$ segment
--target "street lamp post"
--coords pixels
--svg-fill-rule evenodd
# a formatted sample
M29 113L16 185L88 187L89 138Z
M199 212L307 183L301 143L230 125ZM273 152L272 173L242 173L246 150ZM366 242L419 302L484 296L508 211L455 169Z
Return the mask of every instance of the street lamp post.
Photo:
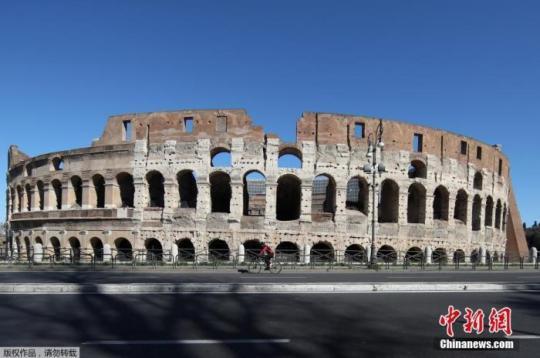
M375 139L373 139L373 133L368 134L368 149L366 155L368 158L368 163L364 165L363 169L366 174L371 174L371 181L370 186L372 189L372 199L371 214L372 218L371 223L371 250L369 268L376 268L376 260L375 229L376 221L375 212L375 208L377 204L377 187L378 185L376 181L377 175L385 171L385 167L383 163L379 163L377 156L383 148L384 144L382 140L383 126L381 118L375 132Z

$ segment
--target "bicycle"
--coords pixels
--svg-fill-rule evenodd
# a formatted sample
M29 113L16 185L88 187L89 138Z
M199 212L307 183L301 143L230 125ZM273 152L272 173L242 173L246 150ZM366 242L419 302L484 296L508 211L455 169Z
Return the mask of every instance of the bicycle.
M255 258L248 264L248 271L251 272L255 273L259 273L266 267L266 263L263 256L259 256ZM269 272L275 274L279 274L282 270L282 265L274 259L272 259L270 263L270 268Z

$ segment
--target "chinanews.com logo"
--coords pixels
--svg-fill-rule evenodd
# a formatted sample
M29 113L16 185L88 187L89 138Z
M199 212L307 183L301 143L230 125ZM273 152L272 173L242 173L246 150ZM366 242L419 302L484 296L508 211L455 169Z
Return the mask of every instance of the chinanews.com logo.
M446 338L436 338L435 343L436 347L441 350L515 350L519 347L516 340L511 339L512 333L512 310L508 307L504 307L499 309L492 307L487 318L487 328L486 325L486 315L481 308L474 310L466 306L463 312L451 305L448 308L447 313L440 316L438 321L439 325L445 329ZM462 331L465 335L472 335L472 337L455 337L454 325L459 326L456 322L461 317L466 321L461 325ZM504 333L504 337L494 337L488 335L494 335L499 333ZM487 333L480 337L483 332Z

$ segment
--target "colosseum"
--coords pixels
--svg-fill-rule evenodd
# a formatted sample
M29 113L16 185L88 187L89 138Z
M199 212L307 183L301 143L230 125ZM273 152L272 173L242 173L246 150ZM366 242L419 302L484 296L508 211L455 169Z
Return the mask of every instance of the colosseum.
M224 260L241 259L263 241L290 259L307 263L314 260L339 260L353 253L363 260L371 257L371 230L374 225L377 257L399 262L408 257L420 257L428 263L444 258L463 261L500 259L504 253L514 258L527 255L527 248L509 174L509 162L499 145L492 145L464 136L437 129L395 121L352 115L304 112L296 125L296 143L288 143L254 125L245 110L185 110L179 111L117 115L109 118L102 135L88 147L30 157L13 145L9 149L7 201L7 217L13 253L20 256L51 252L54 258L61 260L65 253L80 259L87 253L104 262L114 257L129 260L153 253L160 261L217 259ZM366 168L368 147L380 124L384 129L376 154L384 167L375 176L375 190Z

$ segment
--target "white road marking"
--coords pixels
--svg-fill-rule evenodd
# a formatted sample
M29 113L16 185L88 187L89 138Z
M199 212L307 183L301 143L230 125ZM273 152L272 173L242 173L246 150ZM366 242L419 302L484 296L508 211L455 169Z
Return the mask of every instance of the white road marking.
M294 276L284 276L278 275L276 276L257 276L256 278L258 279L262 278L279 279L303 279L308 277ZM255 277L251 276L242 276L239 278L246 279L254 279Z
M192 345L225 344L268 344L266 343L281 344L290 343L290 339L225 339L221 340L211 339L183 339L179 340L135 340L131 341L127 340L111 340L93 341L83 342L82 345Z
M512 335L507 338L522 339L540 339L540 335Z

